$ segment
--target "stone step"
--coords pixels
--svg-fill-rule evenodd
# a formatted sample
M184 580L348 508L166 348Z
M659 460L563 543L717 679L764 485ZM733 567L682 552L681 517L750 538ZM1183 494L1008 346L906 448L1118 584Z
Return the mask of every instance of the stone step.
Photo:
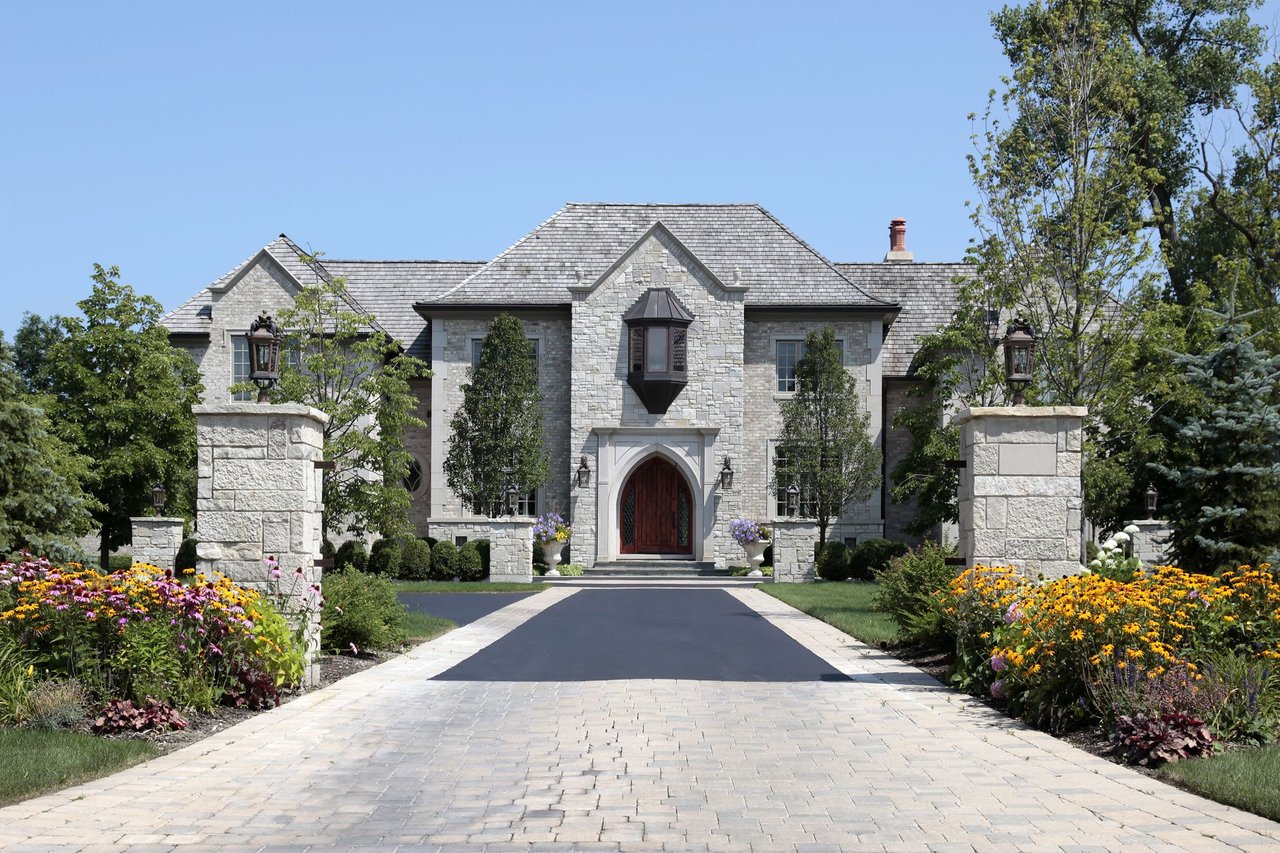
M729 577L728 569L717 569L714 561L652 560L617 560L597 563L584 571L584 577L597 577L662 578L678 576L695 577Z

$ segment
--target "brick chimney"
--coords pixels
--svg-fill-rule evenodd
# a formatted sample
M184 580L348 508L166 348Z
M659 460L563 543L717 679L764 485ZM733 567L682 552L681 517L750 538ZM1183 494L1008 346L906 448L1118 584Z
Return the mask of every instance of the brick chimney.
M884 262L913 262L913 254L906 249L905 241L906 229L906 218L892 218L889 226L890 242L890 247L884 258Z

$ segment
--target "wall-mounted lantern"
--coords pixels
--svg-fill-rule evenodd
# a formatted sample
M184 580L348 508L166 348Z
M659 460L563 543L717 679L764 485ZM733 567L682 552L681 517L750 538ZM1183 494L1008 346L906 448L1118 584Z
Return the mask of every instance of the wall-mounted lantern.
M578 488L586 488L590 482L590 470L587 458L584 454L580 459L580 463L576 470L575 474L576 484Z
M730 458L726 456L724 462L723 466L719 474L719 486L722 491L726 491L731 489L734 481L734 473L730 463Z
M799 503L800 489L797 483L793 482L787 487L786 494L786 498L787 516L792 517L797 516L799 509Z
M1152 482L1149 484L1144 494L1147 513L1148 513L1148 520L1154 520L1158 498L1158 491Z
M267 403L269 389L273 387L279 378L279 357L281 337L273 318L264 310L251 325L247 338L250 364L249 378L259 387L257 403Z
M1012 404L1016 406L1025 405L1024 391L1033 379L1034 353L1036 338L1031 326L1021 318L1017 318L1008 326L1006 335L1002 342L1005 360L1006 377L1012 391Z
M153 486L151 492L153 508L157 517L161 516L166 502L167 493L163 483L157 482Z

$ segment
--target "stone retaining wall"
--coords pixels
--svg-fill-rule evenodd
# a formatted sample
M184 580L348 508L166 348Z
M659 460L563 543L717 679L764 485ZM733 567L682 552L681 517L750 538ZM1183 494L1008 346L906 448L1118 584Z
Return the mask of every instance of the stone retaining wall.
M775 583L793 583L810 582L815 578L814 557L814 547L819 538L818 526L811 521L775 521L773 525L774 534L773 545L773 579Z

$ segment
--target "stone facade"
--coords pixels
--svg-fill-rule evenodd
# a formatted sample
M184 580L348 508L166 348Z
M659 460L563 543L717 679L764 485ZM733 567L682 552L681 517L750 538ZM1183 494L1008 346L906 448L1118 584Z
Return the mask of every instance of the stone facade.
M184 519L168 517L132 517L131 521L132 533L132 558L135 563L144 563L167 569L175 569L175 560L183 537Z
M773 559L773 579L775 583L797 583L813 581L815 575L814 548L819 538L819 531L817 525L809 521L802 520L788 521L779 520L774 522Z
M1167 521L1151 519L1133 521L1129 523L1139 529L1132 537L1133 554L1145 565L1167 565L1169 560L1169 540L1172 530Z
M531 519L505 519L489 521L490 561L490 581L527 583L532 580L533 535Z
M321 583L321 570L315 566L321 550L322 473L314 464L323 458L323 428L329 417L314 408L293 404L230 403L196 406L197 426L197 512L196 523L198 570L220 572L242 585L296 601L310 585ZM308 652L308 684L317 676L314 660L319 648L319 609L310 612L306 635ZM284 580L273 578L265 559L275 557Z
M1030 576L1060 577L1080 570L1082 486L1082 422L1087 410L1079 407L1017 407L975 407L959 412L954 419L961 431L961 459L966 463L961 472L959 492L960 539L959 554L970 565L1016 565Z

